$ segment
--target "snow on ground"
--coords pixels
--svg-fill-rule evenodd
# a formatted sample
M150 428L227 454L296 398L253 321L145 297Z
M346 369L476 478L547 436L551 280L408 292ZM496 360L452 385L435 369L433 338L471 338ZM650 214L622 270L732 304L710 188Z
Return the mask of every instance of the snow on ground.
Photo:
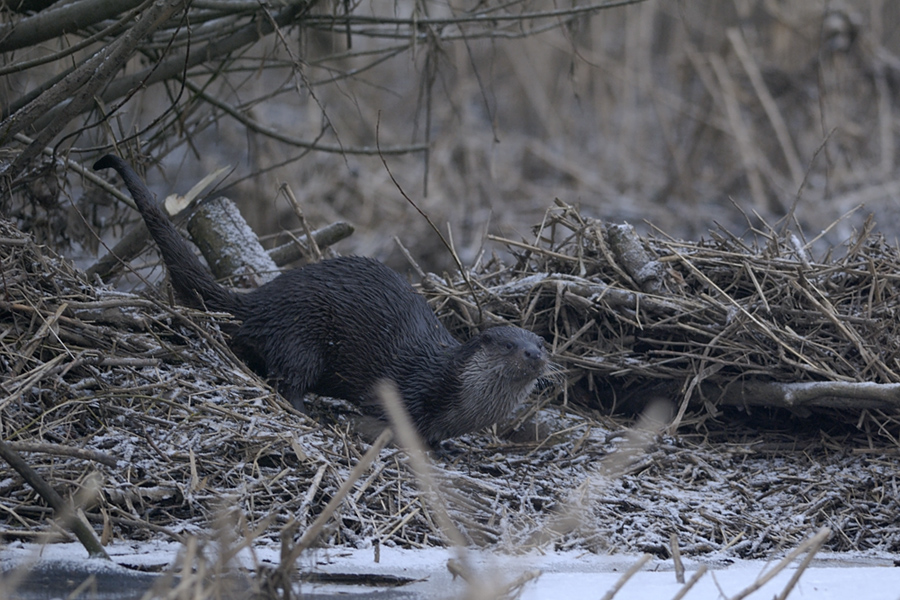
M389 575L414 580L405 586L373 588L363 586L303 583L298 591L304 594L338 595L347 598L378 591L377 597L423 599L463 598L467 591L467 583L448 570L448 560L464 561L487 584L504 584L524 576L527 580L522 589L521 600L556 600L563 592L565 600L598 599L614 587L622 574L640 558L630 555L605 556L573 552L545 554L533 553L516 556L467 551L462 557L451 549L404 550L383 547L376 563L374 549L359 550L338 548L318 549L300 559L298 566L302 572ZM841 600L857 597L869 600L900 600L900 571L891 555L857 554L820 554L803 573L787 597L792 599ZM735 597L775 566L775 562L726 560L719 562L685 561L687 580L704 564L709 569L683 598L697 600ZM23 564L53 565L77 572L95 572L100 577L117 577L120 573L96 559L88 559L78 544L53 544L42 547L32 544L13 543L0 548L0 564L4 569ZM672 561L651 560L614 595L615 600L645 600L674 598L682 587L676 580ZM179 545L171 543L122 543L111 544L108 550L116 563L151 570L166 566L178 567ZM796 562L746 598L770 600L782 593L797 570ZM256 562L276 564L280 552L274 547L257 547L252 555L245 551L238 561L249 567ZM59 590L64 598L79 582L72 578L69 590ZM0 600L10 600L9 591L0 587Z

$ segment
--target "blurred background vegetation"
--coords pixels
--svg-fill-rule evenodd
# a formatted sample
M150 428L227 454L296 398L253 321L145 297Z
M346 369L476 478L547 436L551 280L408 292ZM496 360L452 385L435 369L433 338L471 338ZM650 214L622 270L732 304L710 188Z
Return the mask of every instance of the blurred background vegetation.
M392 237L397 236L427 270L450 268L449 255L402 194L410 196L452 238L464 262L476 261L489 233L525 239L555 198L579 206L584 215L613 222L628 221L647 231L650 222L672 236L696 239L720 222L737 234L791 216L797 233L810 240L823 232L821 247L841 242L872 213L891 240L895 235L900 67L900 5L885 0L827 1L766 0L605 2L594 0L261 0L122 0L3 0L0 5L0 213L86 267L137 220L137 214L100 189L85 171L103 153L114 151L140 167L156 194L183 193L219 167L232 168L220 191L239 203L251 226L273 245L299 223L280 186L290 186L314 226L341 219L357 225L357 234L337 247L340 253L375 256L402 270L407 266ZM831 228L833 221L862 203L865 207Z

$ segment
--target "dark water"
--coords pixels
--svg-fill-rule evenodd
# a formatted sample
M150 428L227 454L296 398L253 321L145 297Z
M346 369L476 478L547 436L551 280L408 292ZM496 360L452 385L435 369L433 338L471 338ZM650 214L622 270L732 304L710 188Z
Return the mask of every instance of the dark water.
M3 572L3 595L11 600L49 600L55 598L67 598L89 600L138 600L157 583L163 583L161 576L133 571L120 567L96 569L76 565L68 562L41 562L29 569L24 574L20 571ZM81 590L77 595L72 593Z
M104 561L83 561L41 561L26 570L3 571L0 581L0 599L5 600L140 600L149 590L155 589L161 597L178 584L179 580L170 576L135 571ZM323 600L339 598L350 600L413 600L417 595L395 589L348 591L345 586L330 593L320 581L315 592L305 591L300 587L298 596L306 600ZM227 582L227 594L213 597L240 600L251 597L250 587L245 580L236 578Z

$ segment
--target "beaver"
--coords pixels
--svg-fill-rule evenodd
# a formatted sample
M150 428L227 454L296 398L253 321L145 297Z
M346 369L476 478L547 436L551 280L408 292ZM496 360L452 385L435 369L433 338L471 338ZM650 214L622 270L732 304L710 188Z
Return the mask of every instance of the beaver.
M279 392L301 411L306 392L344 399L369 412L378 412L374 386L383 379L394 381L417 432L432 446L445 439L476 431L503 419L528 396L549 365L542 338L529 331L513 326L491 327L460 344L441 323L425 300L400 274L376 260L362 257L343 257L324 260L284 272L271 281L247 293L238 293L218 284L155 201L146 186L129 164L116 156L106 155L94 164L94 171L113 167L123 179L163 257L177 298L191 307L232 314L241 322L230 332L230 343L236 354L259 373L277 382Z

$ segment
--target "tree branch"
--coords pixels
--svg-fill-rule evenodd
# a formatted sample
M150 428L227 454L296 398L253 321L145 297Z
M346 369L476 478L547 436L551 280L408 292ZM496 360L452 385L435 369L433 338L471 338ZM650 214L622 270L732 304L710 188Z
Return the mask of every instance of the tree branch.
M133 52L138 41L156 29L184 6L184 0L156 0L137 22L112 44L98 52L81 67L30 104L0 124L5 139L31 125L40 131L31 144L6 168L5 173L20 173L47 144L70 122L71 118L87 109L93 102L97 92L115 73ZM70 96L71 100L58 109L31 123L31 119L41 113L41 108L60 103Z
M193 50L188 54L178 54L129 76L112 79L104 90L99 94L101 99L108 103L124 96L138 86L147 86L180 76L186 69L206 63L215 58L227 55L262 38L273 31L273 25L267 21L250 23L224 39L209 43L202 48ZM294 0L294 4L282 9L274 19L275 23L280 26L286 25L292 22L301 8L305 7L307 3ZM49 112L35 123L35 127L40 128L59 119L63 108L57 108ZM116 65L116 70L121 67L121 63ZM129 50L134 51L135 44Z
M107 0L81 0L63 4L56 8L52 8L8 25L0 27L0 52L5 52L35 45L64 34L73 33L129 10L148 0L118 0L114 2Z
M837 381L788 383L755 381L737 381L722 388L712 383L703 385L704 395L708 398L721 397L719 403L723 405L742 406L764 406L789 409L820 408L829 408L843 410L876 410L895 411L900 410L900 384L881 384L866 382L841 382Z

